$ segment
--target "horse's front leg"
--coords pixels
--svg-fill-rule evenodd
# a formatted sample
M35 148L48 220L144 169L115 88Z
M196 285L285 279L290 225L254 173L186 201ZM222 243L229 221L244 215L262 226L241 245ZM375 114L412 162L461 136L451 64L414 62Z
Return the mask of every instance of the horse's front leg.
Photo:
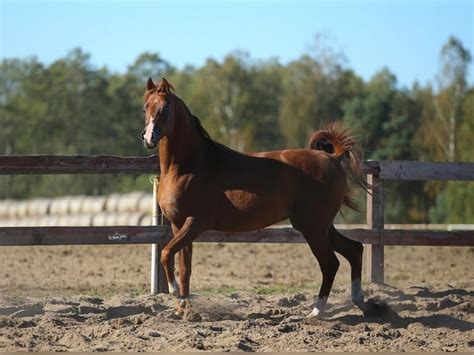
M173 238L163 249L161 255L161 262L163 266L168 283L170 293L176 297L180 297L180 292L174 273L171 261L174 260L174 255L180 251L180 265L181 296L186 297L184 304L186 306L187 297L189 297L189 280L191 273L192 241L196 239L200 233L204 231L204 224L194 217L188 217L180 229L173 226L173 231L177 230L174 234Z
M189 298L190 292L190 280L192 269L192 255L193 247L192 242L178 252L179 262L179 276L180 282L179 286L181 295L178 306L178 313L184 313L186 309L191 307Z

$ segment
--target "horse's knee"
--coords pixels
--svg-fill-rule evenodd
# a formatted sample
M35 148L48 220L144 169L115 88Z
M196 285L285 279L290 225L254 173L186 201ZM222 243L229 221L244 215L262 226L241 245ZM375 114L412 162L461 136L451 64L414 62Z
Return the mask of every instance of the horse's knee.
M169 262L170 254L170 250L169 250L165 248L161 252L160 261L163 266L164 267L166 268L168 266Z

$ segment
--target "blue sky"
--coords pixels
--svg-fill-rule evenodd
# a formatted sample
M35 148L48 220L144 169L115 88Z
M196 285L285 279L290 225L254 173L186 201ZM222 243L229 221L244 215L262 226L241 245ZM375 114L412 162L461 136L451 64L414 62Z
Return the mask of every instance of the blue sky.
M41 61L48 63L66 55L72 48L79 46L91 55L91 62L97 66L106 66L113 71L122 72L143 51L157 52L165 59L181 69L185 64L202 65L209 56L219 60L234 50L246 50L254 60L263 60L276 57L284 64L310 51L317 33L324 33L327 42L337 51L345 54L347 66L366 79L385 66L395 73L401 86L409 86L416 80L422 83L433 81L439 68L439 50L450 35L456 35L473 54L474 30L474 1L310 1L192 1L116 1L110 0L42 1L0 0L0 54L2 58L37 56ZM474 83L474 71L471 64L469 82Z

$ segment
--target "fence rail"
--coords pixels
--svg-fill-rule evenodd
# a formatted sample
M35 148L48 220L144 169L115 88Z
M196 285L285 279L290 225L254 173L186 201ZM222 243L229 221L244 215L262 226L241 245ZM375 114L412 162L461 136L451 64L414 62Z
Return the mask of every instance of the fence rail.
M106 174L123 173L142 174L146 173L159 174L160 170L157 154L146 157L123 157L111 155L84 156L80 155L71 156L59 155L10 155L8 156L0 156L0 175L28 175L51 174ZM363 169L366 174L379 175L381 180L474 180L474 163L419 162L415 161L384 161L370 160L364 162Z
M362 169L374 187L371 193L367 195L367 228L340 229L341 233L352 239L358 240L367 245L365 253L368 275L372 282L384 282L384 245L474 246L474 230L441 231L425 230L384 229L384 198L383 181L388 180L445 180L474 181L474 163L444 163L401 161L365 161ZM168 290L158 262L160 249L171 237L170 226L159 225L147 227L116 226L108 227L0 227L0 246L15 245L131 244L152 244L152 291L164 291ZM109 155L81 156L35 155L31 156L0 156L0 175L78 174L151 174L158 175L160 171L157 156L139 157L122 157ZM291 228L267 228L243 233L227 233L209 230L199 237L197 241L204 242L250 242L273 243L300 243L304 241L300 233ZM154 222L158 225L158 204L154 202Z
M0 156L0 175L28 175L51 174L106 174L125 173L142 174L146 173L155 174L159 174L160 170L158 156L154 155L146 157L124 157L109 155L83 156L81 155L72 156L50 155L41 155L19 156L11 155L9 156Z
M171 228L165 225L157 226L67 227L6 227L0 228L0 246L67 245L116 244L165 244L172 238ZM425 245L448 246L474 246L474 230L441 231L421 230L389 229L382 230L357 228L337 228L341 233L347 237L365 244L388 246L389 245ZM210 230L203 233L196 241L200 242L253 243L306 243L301 233L290 227L271 227L247 232L225 232Z

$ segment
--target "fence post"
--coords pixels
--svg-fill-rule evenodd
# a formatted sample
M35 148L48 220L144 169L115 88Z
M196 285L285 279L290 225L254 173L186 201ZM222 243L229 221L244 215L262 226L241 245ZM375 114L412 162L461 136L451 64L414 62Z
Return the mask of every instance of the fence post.
M157 244L152 244L151 253L151 294L164 293L169 293L165 273L160 261L161 252L164 244L159 243ZM159 177L155 176L153 179L153 194L152 225L157 226L167 224L165 219L160 209L158 202L158 195Z
M368 183L372 185L371 194L367 194L367 223L369 228L381 230L384 228L384 206L383 185L383 181L380 179L378 173L373 175L368 175L367 178ZM366 269L367 271L366 278L372 282L377 283L384 283L384 249L383 245L380 244L376 245L368 245L365 252L366 258ZM381 234L379 232L379 243L380 239Z

